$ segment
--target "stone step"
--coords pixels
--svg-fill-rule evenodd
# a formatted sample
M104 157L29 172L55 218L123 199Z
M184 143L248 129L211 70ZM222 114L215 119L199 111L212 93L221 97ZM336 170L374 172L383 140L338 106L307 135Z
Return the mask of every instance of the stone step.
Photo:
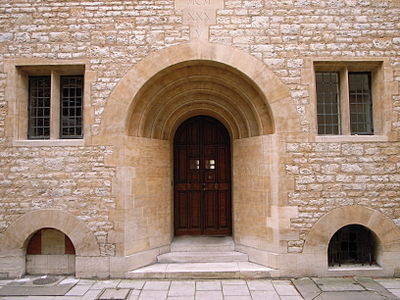
M179 237L175 237L171 245L171 252L201 252L205 251L209 252L213 252L234 251L234 243L232 237L228 236L183 236Z
M213 278L230 279L235 279L239 278L246 279L267 278L271 278L271 274L276 270L263 266L248 262L231 262L227 263L174 263L170 264L158 263L125 273L127 278L144 279L207 279Z
M248 255L240 252L235 251L213 252L202 252L172 252L164 254L158 256L157 259L159 263L216 263L221 262L219 263L228 262L248 262Z

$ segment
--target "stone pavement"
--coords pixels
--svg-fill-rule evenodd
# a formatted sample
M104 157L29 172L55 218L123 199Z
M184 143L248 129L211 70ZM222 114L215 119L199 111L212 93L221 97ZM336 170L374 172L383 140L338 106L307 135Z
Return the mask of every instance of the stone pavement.
M160 299L167 300L241 300L249 299L259 300L288 300L307 299L326 300L349 299L354 300L399 299L400 295L400 279L394 278L371 279L366 277L324 278L274 279L242 280L238 279L230 280L225 279L199 280L129 280L125 279L101 280L78 279L71 277L41 276L31 276L20 279L8 280L0 280L0 300L8 299L67 300L88 300L97 299L102 300L109 299L144 300Z

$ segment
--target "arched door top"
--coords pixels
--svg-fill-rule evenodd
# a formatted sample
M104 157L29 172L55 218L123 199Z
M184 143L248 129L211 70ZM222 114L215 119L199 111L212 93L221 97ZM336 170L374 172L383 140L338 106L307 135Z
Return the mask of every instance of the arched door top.
M218 116L230 130L235 138L266 134L274 132L298 132L300 123L296 110L289 97L289 90L267 66L255 57L238 49L222 45L202 43L188 43L167 48L154 53L134 66L121 80L108 99L102 119L102 127L98 139L127 135L166 139L171 138L177 125L190 116L202 114Z

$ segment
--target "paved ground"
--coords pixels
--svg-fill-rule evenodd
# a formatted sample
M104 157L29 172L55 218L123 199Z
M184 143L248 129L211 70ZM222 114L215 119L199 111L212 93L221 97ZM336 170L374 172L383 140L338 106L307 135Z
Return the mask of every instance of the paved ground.
M354 300L399 299L400 295L400 279L394 278L374 279L361 277L353 278L315 278L259 280L95 280L77 279L70 277L41 277L37 276L13 280L0 280L0 299L32 299L49 300L62 299L66 300L109 299L150 300L154 299L173 300L243 300L252 299L275 300L273 299L286 300L309 299L324 300L349 299Z

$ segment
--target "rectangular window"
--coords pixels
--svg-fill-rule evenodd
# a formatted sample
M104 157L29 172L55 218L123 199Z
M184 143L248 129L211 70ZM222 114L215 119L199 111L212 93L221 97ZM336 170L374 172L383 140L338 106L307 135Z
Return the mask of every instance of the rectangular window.
M318 134L339 134L340 125L339 86L339 73L335 72L317 72L316 75L317 101L317 110L318 130Z
M83 134L82 128L83 122L83 76L61 76L60 81L60 93L61 91L60 100L61 107L60 130L60 138L82 138Z
M331 65L324 63L316 65L315 73L317 121L318 134L323 135L370 135L374 134L373 117L373 100L372 81L375 76L375 85L377 75L366 67L367 71L359 65L355 63L339 63ZM373 70L375 65L368 67ZM375 91L374 97L377 95Z
M349 95L350 117L350 124L351 134L361 134L359 135L368 134L373 134L372 117L372 107L371 86L370 73L357 73L353 72L349 74Z
M28 137L30 139L50 139L50 123L51 81L51 76L33 76L29 78L29 98Z

